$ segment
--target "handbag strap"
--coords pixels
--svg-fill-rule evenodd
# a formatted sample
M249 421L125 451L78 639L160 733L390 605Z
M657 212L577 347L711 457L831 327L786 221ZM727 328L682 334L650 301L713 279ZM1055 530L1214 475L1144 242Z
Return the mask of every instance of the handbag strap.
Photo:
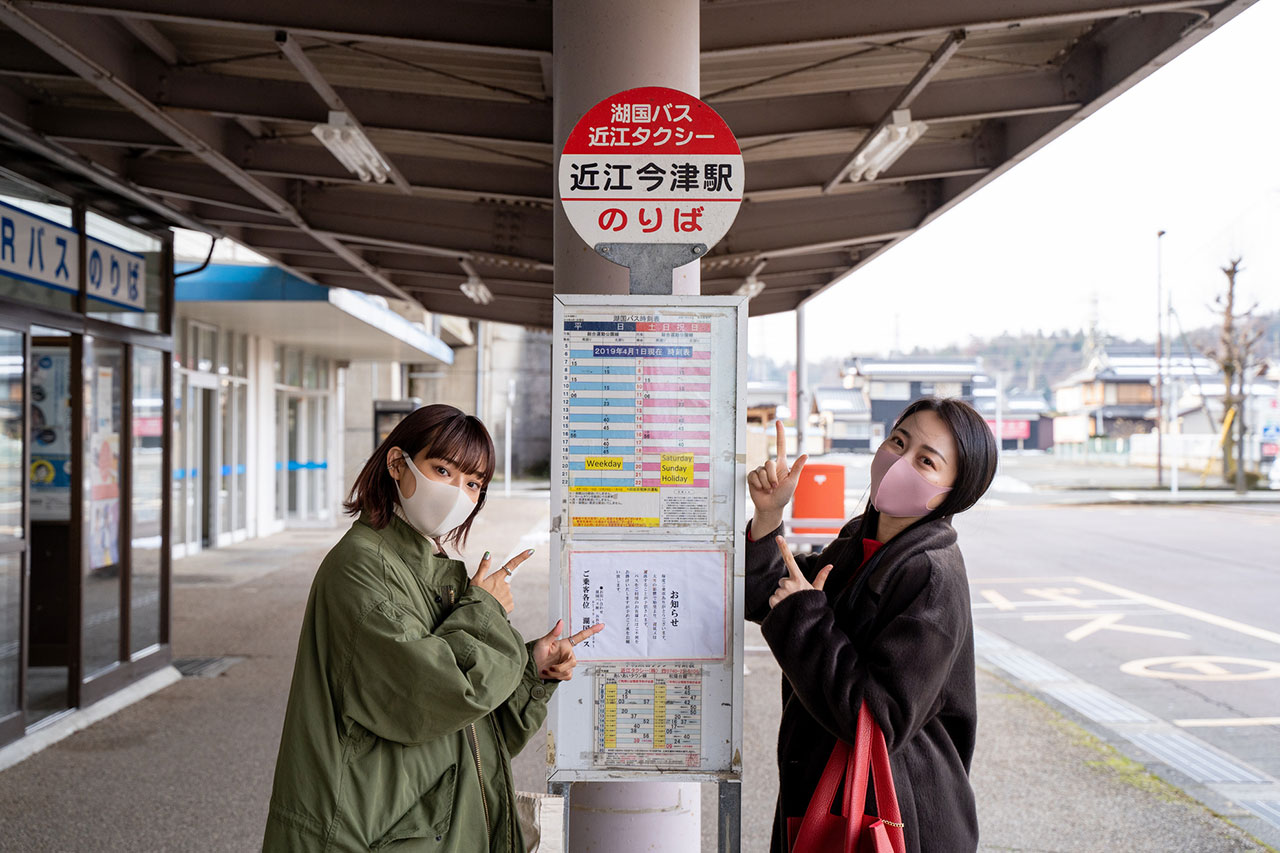
M865 810L869 772L871 767L872 737L868 727L862 724L862 716L866 708L865 701L860 711L853 749L846 772L844 795L844 809L847 816L845 847L846 851L856 851L862 828L862 816Z
M862 739L865 731L868 742L868 757L875 790L877 815L886 826L895 853L905 853L904 827L892 775L892 771L884 733L873 717L864 701L859 711L858 738ZM863 795L865 804L865 785Z

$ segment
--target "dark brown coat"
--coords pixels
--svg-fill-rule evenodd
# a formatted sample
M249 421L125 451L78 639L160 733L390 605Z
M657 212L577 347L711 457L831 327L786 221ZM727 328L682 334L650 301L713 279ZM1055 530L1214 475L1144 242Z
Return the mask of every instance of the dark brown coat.
M855 582L862 556L859 519L853 519L821 554L797 557L798 566L810 581L825 564L835 566L822 591L795 592L770 611L768 601L786 569L771 532L746 545L746 617L761 624L763 635L784 672L778 752L780 787L771 851L781 853L786 849L785 818L803 815L837 737L853 743L859 707L864 700L886 736L908 849L917 853L963 853L977 849L978 831L974 797L968 776L976 733L976 697L972 623L967 578L953 527L944 519L902 532L883 547L868 566L869 574L863 585Z

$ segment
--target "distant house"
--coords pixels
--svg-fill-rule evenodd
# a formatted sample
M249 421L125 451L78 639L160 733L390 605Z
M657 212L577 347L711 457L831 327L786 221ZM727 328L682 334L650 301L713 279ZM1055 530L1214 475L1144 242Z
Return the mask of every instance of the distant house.
M1092 437L1122 438L1152 432L1157 424L1156 391L1157 361L1153 347L1110 347L1094 356L1085 367L1053 386L1055 407L1058 413L1054 420L1056 442L1066 444L1083 442ZM1165 357L1163 366L1164 402L1172 407L1177 396L1186 399L1203 387L1210 409L1222 394L1223 378L1218 366L1208 358L1179 349ZM1188 414L1206 404L1196 395L1190 407L1178 406L1180 415ZM1193 423L1184 423L1184 429L1200 431Z
M981 359L916 358L905 357L892 359L857 358L847 363L841 372L845 388L863 390L870 408L868 445L873 448L883 441L896 418L911 401L923 396L954 397L974 403L974 379L983 373Z
M862 390L820 385L814 389L810 411L810 423L816 423L822 430L826 451L850 450L865 451L870 449L871 431L871 414L868 402Z
M1001 448L1005 450L1044 450L1052 446L1054 439L1053 419L1050 414L1052 408L1045 394L1037 391L1014 390L1004 392L1002 405L997 406L997 384L990 376L977 376L974 381L974 405L987 421L993 432L997 431L997 420L1001 437Z

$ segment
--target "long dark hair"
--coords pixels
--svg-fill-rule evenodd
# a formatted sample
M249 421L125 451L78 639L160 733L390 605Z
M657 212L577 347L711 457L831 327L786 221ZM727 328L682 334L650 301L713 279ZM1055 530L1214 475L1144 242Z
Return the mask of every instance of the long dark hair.
M452 460L463 471L477 473L482 479L482 487L474 509L463 524L446 535L443 541L464 547L473 521L485 502L488 486L496 466L493 441L482 422L454 407L442 404L423 406L406 416L390 433L364 465L343 505L349 515L366 513L371 526L379 530L389 524L399 499L395 481L388 470L387 455L392 448L398 447L407 455L406 464L411 464L425 447L428 457Z
M986 420L972 406L960 399L950 398L924 397L909 404L893 423L895 429L911 416L921 411L935 412L948 428L957 446L957 460L955 482L939 506L910 526L917 526L964 511L976 504L990 486L996 472L998 456L994 435ZM864 536L877 535L879 513L869 501L863 514L861 528Z

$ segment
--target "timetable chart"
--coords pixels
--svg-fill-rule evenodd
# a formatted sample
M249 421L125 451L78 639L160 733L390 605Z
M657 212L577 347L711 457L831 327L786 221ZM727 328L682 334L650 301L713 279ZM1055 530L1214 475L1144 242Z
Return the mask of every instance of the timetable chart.
M671 312L636 315L603 316L598 312L575 317L566 312L563 331L566 357L561 368L563 485L568 497L570 526L584 528L703 527L710 523L712 443L712 325L703 318Z
M596 669L594 681L595 709L593 764L599 767L646 767L697 768L701 758L703 673L699 668L675 665L651 666L601 666Z

